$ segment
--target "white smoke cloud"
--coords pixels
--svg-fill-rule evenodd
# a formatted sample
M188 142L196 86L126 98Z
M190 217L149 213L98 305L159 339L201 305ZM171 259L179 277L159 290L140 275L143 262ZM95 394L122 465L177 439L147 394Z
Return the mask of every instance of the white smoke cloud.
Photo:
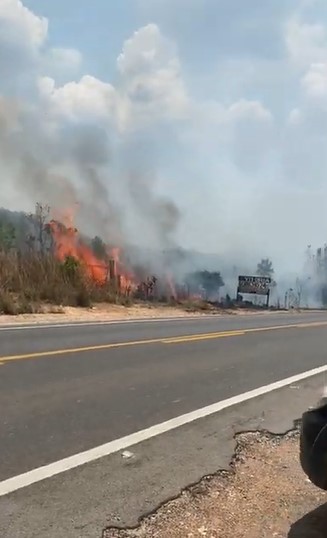
M290 185L296 186L297 190L294 194L301 199L301 192L304 199L300 202L305 218L306 226L313 236L317 235L322 245L326 239L325 235L327 200L327 192L325 176L327 161L325 149L326 141L327 115L327 34L326 27L320 23L304 22L302 13L301 17L292 18L287 26L286 41L290 55L290 66L299 70L297 104L289 113L285 128L285 137L282 149L283 160L285 167L285 180ZM317 223L316 219L317 211L319 216ZM308 243L312 242L307 235ZM315 221L315 228L311 225Z
M47 73L51 77L58 79L63 79L67 77L72 77L74 73L78 74L82 67L83 58L81 53L77 49L56 47L48 50L44 56L42 65L41 66L41 71Z
M302 84L304 89L308 96L314 99L321 99L327 103L327 62L325 63L312 63L309 69L305 75L302 80Z
M250 39L247 10L242 10L242 19L230 22L232 33L239 29L244 39L246 54L242 49L236 57L236 44L226 37L225 60L215 66L217 72L203 92L195 91L197 83L173 39L166 37L158 23L147 24L137 30L124 43L117 59L114 83L83 72L83 56L78 50L48 47L48 27L51 22L33 13L18 0L1 0L0 5L0 171L7 178L3 193L3 203L11 208L30 209L36 200L59 204L71 199L80 203L82 224L88 232L127 242L141 242L153 247L181 244L191 247L215 251L235 262L241 258L254 266L258 256L271 256L282 269L299 264L305 244L324 241L326 191L324 173L327 165L325 148L327 68L327 37L325 24L305 20L306 10L294 12L289 8L268 10L272 18L266 17L263 5L253 1L253 14L267 26L259 39L274 36L274 55ZM277 103L277 91L271 92L270 85L276 78L289 93ZM191 7L198 15L200 3L194 0ZM235 83L231 97L224 87L228 80L228 89ZM217 3L207 1L208 9L214 10ZM296 255L290 259L288 250L291 246ZM230 12L229 2L223 2L225 11ZM230 65L238 66L237 72L230 72ZM156 5L164 9L162 1Z
M304 68L313 63L319 63L327 60L327 35L325 26L320 23L308 23L302 20L298 15L290 19L286 26L286 46L292 63L299 68Z
M90 120L94 123L102 119L105 123L113 118L116 109L119 105L115 89L109 84L103 82L89 75L84 75L79 82L70 82L60 87L56 87L55 81L49 77L41 77L38 81L38 85L43 102L50 112L52 117L59 117L62 121L67 120L81 122Z
M157 25L150 24L139 30L129 39L124 44L122 53L118 57L117 63L118 69L122 76L122 82L123 90L133 106L134 112L138 115L138 119L147 118L157 119L162 118L175 120L189 117L191 105L182 76L180 63L173 46L161 33Z
M48 28L48 21L43 17L39 17L32 12L27 8L23 4L20 0L2 0L0 5L1 35L1 40L7 44L17 43L23 47L37 50L44 42L47 36Z

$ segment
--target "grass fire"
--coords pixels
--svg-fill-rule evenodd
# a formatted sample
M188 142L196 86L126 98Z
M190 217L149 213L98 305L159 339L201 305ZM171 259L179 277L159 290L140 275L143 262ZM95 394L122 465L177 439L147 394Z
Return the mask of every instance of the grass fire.
M189 301L205 301L209 298L201 287L201 281L195 272L188 275L175 274L171 253L161 253L160 261L155 264L140 262L131 248L108 243L98 237L91 239L81 233L75 225L76 211L52 211L49 207L37 203L35 213L23 217L23 226L7 224L2 227L2 237L0 237L0 313L14 314L38 311L40 304L47 303L55 305L89 307L95 302L106 302L128 305L135 301L152 301L168 303L175 303ZM207 282L209 292L218 292L223 283L220 273L208 273Z

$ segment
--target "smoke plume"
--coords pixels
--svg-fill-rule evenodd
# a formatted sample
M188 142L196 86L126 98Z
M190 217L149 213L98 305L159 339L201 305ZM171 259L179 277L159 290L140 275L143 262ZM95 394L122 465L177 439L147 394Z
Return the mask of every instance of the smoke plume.
M116 62L115 84L83 72L83 56L79 50L50 47L48 38L51 22L26 7L21 0L1 0L0 5L0 171L2 179L2 205L11 209L32 210L36 201L47 203L57 211L77 207L76 224L84 234L101 236L106 242L130 248L141 246L145 257L155 265L162 264L155 252L181 248L216 253L215 258L175 257L181 273L201 265L222 271L226 282L234 282L238 271L253 273L261 257L272 256L277 273L284 278L286 289L292 279L286 275L302 271L303 251L308 243L324 244L327 226L326 189L323 172L326 168L325 136L327 117L327 34L324 25L313 22L317 14L310 5L296 10L291 2L285 0L285 6L264 17L264 8L241 11L231 26L233 41L222 30L221 56L212 57L218 47L208 47L208 58L203 57L203 72L192 76L188 55L183 48L184 28L182 18L175 35L173 22L170 39L161 32L159 19L172 21L160 1L160 11L143 6L141 12L153 16L157 22L143 25L124 41ZM197 3L191 2L187 30L208 39L206 28L201 29ZM204 8L215 21L217 3L208 1ZM244 33L251 18L251 33L245 35L242 43L236 43L241 28ZM268 51L261 41L267 37L279 45ZM256 33L252 18L259 17L262 32ZM284 103L275 100L286 87ZM176 42L180 39L184 54L178 52ZM175 9L168 1L166 10Z

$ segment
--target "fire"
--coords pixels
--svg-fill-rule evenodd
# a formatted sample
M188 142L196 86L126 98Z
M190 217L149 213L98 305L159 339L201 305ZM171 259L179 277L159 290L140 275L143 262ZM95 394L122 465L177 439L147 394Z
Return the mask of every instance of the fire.
M171 272L167 271L162 285L159 282L157 288L157 278L154 276L150 277L146 272L135 268L136 273L128 267L129 263L124 263L124 257L121 248L117 247L106 247L103 257L98 258L86 241L82 238L74 224L78 205L76 204L72 209L64 211L56 212L53 219L49 222L53 243L54 253L56 257L60 262L64 262L69 256L79 261L84 270L87 277L98 285L103 285L108 282L112 285L113 289L127 296L134 294L147 299L154 298L161 289L167 297L176 299L185 295L185 290L181 290L176 286Z
M83 243L79 236L76 228L72 227L67 227L63 224L52 219L50 226L54 243L55 253L56 256L59 261L64 262L67 257L72 257L81 262L85 270L88 277L99 283L103 284L107 278L107 267L104 261L97 258L89 247Z
M72 257L79 261L83 267L88 277L99 284L104 284L109 279L119 291L128 294L136 290L137 286L133 273L125 268L121 261L121 252L119 248L108 249L108 260L103 260L96 257L91 248L83 241L74 225L75 210L62 212L56 214L57 218L52 220L49 225L51 230L54 245L55 255L59 261L64 262L68 257Z
M109 250L109 257L113 260L116 273L115 277L118 278L119 283L118 284L119 289L124 290L125 293L129 294L137 289L137 285L134 274L129 270L125 268L121 261L121 249L118 247L114 247Z

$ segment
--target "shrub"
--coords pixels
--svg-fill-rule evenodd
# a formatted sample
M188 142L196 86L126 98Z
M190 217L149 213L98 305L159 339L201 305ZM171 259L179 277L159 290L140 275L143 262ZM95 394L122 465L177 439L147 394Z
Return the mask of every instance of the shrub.
M114 285L110 282L100 285L87 277L82 266L79 261L72 257L67 257L63 263L56 260L51 253L39 254L33 251L25 253L0 251L0 313L13 314L40 311L40 303L47 303L51 305L70 306L91 307L92 302L105 302L128 305L132 304L132 299L126 295L120 293Z
M15 315L19 312L18 311L17 307L13 298L10 294L5 291L0 291L0 313L6 315Z

